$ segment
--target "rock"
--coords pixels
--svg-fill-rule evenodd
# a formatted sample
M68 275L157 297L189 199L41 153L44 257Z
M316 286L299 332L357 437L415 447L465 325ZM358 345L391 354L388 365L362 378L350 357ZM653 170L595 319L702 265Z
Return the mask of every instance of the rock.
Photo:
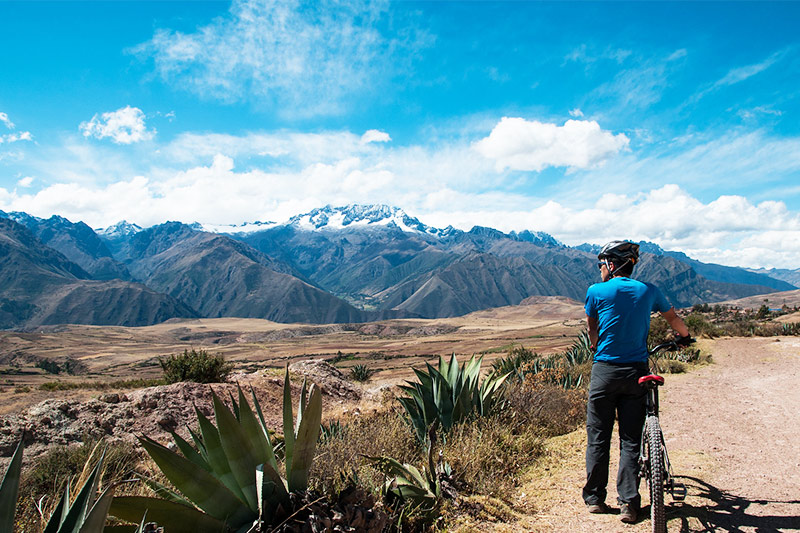
M107 403L115 404L121 401L120 395L116 393L107 393L99 396L99 401Z
M321 389L323 393L331 396L356 400L361 398L361 394L358 388L350 381L346 379L343 373L322 359L313 359L294 363L289 366L289 370L307 377L310 382L317 384Z

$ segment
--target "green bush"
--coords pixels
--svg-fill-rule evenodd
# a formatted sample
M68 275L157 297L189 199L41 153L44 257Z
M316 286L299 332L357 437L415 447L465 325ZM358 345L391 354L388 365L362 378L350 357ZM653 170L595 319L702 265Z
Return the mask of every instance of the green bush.
M492 365L492 371L494 375L502 375L509 374L511 379L519 381L523 379L522 368L526 363L540 358L539 354L521 346L514 346L508 351L506 356L496 359Z
M355 381L362 382L368 381L373 373L373 370L363 364L357 364L351 368L350 373L351 378Z
M216 383L225 382L233 367L232 363L226 362L221 354L211 355L204 350L197 351L193 348L190 352L186 349L182 355L172 355L167 358L159 358L159 362L162 368L165 381L169 384L185 381L190 381L200 383Z
M648 339L648 346L654 346L673 339L674 337L673 330L667 321L659 314L651 318Z
M699 336L704 335L712 338L718 334L717 328L711 323L701 314L696 312L693 312L684 319L684 321L691 335L696 337Z
M58 381L46 382L39 385L39 390L52 391L74 390L78 389L97 390L136 389L156 386L165 384L165 380L161 379L150 379L138 378L140 379L120 380L107 382L95 381L81 381L77 382L71 381Z

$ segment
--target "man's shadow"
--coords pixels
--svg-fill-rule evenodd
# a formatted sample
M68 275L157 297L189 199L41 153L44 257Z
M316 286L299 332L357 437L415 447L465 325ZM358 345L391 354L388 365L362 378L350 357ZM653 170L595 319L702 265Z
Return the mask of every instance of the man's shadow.
M800 530L800 500L767 500L749 499L721 490L702 480L691 476L675 476L675 480L685 484L692 499L699 498L711 502L707 504L682 502L675 503L668 507L667 517L669 523L679 519L681 525L681 533L743 532L769 533ZM756 515L749 512L754 505L785 504L792 510L786 515ZM649 506L642 509L642 518L646 520L650 513ZM701 524L699 529L696 525L690 526L691 517Z

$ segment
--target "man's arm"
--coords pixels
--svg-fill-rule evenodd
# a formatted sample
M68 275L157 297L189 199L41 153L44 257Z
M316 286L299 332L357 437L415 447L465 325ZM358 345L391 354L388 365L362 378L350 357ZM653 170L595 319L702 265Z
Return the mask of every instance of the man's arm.
M588 334L591 343L591 347L596 351L599 338L598 333L598 322L596 318L593 318L587 315Z
M687 327L681 318L676 314L674 307L669 310L660 314L667 320L667 321L672 329L677 332L680 336L685 337L689 336L689 332Z

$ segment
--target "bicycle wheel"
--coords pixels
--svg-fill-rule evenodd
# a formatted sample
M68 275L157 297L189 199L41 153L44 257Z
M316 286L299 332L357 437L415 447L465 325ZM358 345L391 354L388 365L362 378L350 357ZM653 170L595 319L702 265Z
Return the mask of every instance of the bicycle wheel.
M661 428L657 417L651 416L646 419L646 443L641 443L647 446L647 456L649 460L649 477L648 481L650 497L652 533L666 533L666 522L664 500L665 458L662 445L663 441Z

